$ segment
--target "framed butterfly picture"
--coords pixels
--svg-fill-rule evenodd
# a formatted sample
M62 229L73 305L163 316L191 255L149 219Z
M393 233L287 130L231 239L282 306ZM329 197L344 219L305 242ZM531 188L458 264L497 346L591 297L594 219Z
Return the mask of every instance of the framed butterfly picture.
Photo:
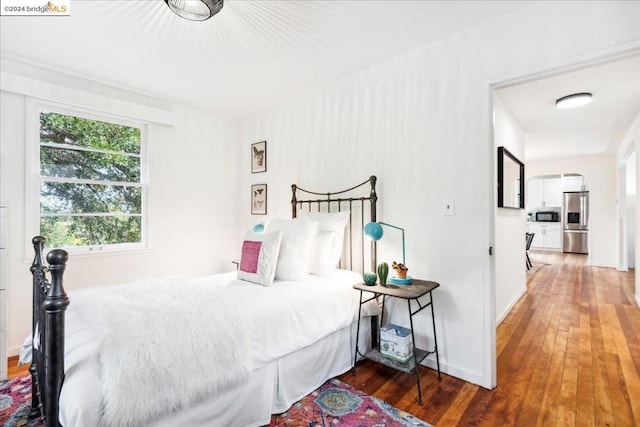
M266 172L267 168L267 145L266 141L262 141L257 143L251 144L251 172L254 173Z
M257 184L251 186L251 215L267 215L267 184Z

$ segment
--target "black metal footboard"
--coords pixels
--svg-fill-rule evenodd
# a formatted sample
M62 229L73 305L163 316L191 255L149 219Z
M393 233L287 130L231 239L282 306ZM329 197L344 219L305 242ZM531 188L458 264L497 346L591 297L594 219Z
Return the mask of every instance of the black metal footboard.
M59 412L59 398L64 376L64 344L65 314L69 301L63 287L63 275L68 257L68 252L58 249L50 251L47 256L48 267L43 262L43 252L46 240L43 236L37 236L32 239L35 255L30 271L33 276L33 309L32 328L33 348L31 365L29 369L32 381L32 402L30 418L40 418L44 420L46 426L59 426L58 416ZM46 279L46 272L50 272L51 282Z

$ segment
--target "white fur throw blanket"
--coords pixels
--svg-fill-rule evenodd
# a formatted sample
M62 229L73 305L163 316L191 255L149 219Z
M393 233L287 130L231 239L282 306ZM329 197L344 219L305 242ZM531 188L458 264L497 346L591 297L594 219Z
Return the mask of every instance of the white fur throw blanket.
M100 374L102 385L102 424L106 426L135 426L147 424L150 420L170 411L188 406L209 394L225 390L246 380L250 370L251 358L247 326L236 303L220 289L195 280L173 278L150 281L114 287L81 291L74 294L72 304L90 322L93 329L100 336L99 355Z

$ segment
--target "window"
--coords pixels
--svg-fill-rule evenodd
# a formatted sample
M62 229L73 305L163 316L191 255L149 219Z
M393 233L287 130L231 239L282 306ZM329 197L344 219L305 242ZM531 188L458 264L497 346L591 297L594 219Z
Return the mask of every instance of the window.
M102 249L105 245L140 246L143 242L145 185L144 187L143 125L126 124L102 117L98 119L79 113L62 113L60 109L44 107L39 110L39 233L48 239L47 247L87 247L91 249Z

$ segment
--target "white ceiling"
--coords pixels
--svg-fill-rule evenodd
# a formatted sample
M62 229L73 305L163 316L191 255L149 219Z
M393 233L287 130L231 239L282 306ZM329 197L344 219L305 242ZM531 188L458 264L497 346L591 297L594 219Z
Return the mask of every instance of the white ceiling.
M188 21L173 14L162 0L130 0L108 1L73 0L70 17L1 17L0 52L2 58L35 64L158 97L228 114L247 114L270 108L291 97L355 71L505 14L520 11L533 3L510 1L398 1L226 0L223 11L206 22ZM530 161L612 151L640 110L640 57L594 67L503 89L497 92L526 133L525 158ZM572 110L559 110L554 107L555 99L570 93L592 91L595 101L584 107Z
M194 22L177 17L161 0L75 1L71 3L71 17L2 17L0 47L3 58L36 64L152 95L230 114L250 113L272 107L293 94L318 86L363 67L371 65L504 14L518 11L529 6L532 2L496 1L241 1L226 0L223 10L208 21Z
M567 73L535 81L498 90L497 94L511 112L525 133L525 161L533 161L570 157L614 151L625 136L635 118L640 112L640 57L636 56ZM591 92L593 96L592 103L573 109L556 109L555 100L566 95L579 92Z

